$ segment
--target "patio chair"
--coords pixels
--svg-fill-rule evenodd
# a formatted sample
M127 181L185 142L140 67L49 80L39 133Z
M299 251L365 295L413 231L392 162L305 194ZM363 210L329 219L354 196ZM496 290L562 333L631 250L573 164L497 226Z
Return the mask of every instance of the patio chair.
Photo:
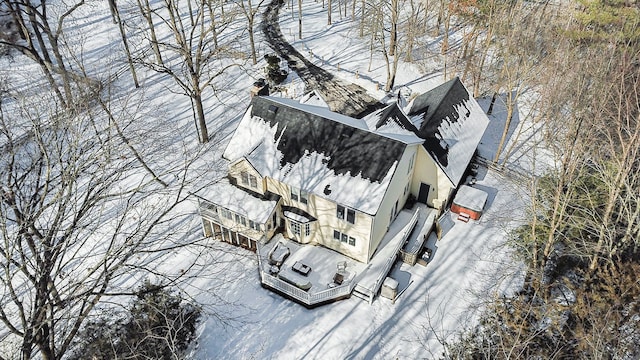
M346 261L342 261L337 263L337 271L339 272L343 272L345 271L347 266L347 262Z

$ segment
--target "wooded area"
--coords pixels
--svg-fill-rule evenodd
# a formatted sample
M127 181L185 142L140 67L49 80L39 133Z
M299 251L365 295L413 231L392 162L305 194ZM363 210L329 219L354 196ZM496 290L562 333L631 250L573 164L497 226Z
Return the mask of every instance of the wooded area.
M518 102L525 93L536 101L533 121L544 131L544 146L555 154L556 163L542 175L525 184L532 194L528 220L508 241L528 268L524 287L515 297L498 298L488 307L479 326L462 335L459 342L447 344L446 358L636 358L640 356L640 285L636 275L640 269L640 13L638 1L582 0L566 2L510 0L327 0L327 23L338 18L351 20L354 34L369 44L370 57L382 55L386 66L385 91L396 92L395 78L401 62L419 65L438 57L445 80L458 75L477 97L487 96L506 104L506 124L493 163L507 167L514 150L508 143ZM20 89L0 78L1 216L2 243L0 247L3 290L0 319L13 335L21 339L21 358L59 359L70 352L83 326L106 297L136 294L121 281L133 272L153 273L154 264L174 246L203 246L175 241L180 231L167 225L186 215L173 211L189 197L191 164L202 152L185 155L184 164L158 169L151 165L161 130L132 131L130 126L145 114L143 97L117 95L111 85L121 73L89 74L84 67L82 48L75 45L72 18L93 1L11 0L0 3L0 54L37 64L44 82L34 82L34 89ZM130 0L118 2L110 0L111 19L120 33L133 85L140 86L136 69L148 69L170 77L190 103L197 141L215 143L217 134L209 134L203 96L215 96L222 86L217 82L229 69L258 63L254 20L265 1ZM303 37L303 2L289 2L289 7L298 9L298 38ZM166 283L173 283L184 274L167 275ZM426 43L435 41L437 50Z

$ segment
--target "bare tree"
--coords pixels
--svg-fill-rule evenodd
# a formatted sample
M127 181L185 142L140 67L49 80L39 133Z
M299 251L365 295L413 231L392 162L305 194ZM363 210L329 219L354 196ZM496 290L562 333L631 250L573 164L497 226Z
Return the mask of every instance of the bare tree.
M406 52L405 61L409 62L413 61L413 53L414 47L419 38L424 34L424 28L420 25L422 24L421 17L426 16L425 8L423 2L420 1L410 0L410 6L411 10L408 17L407 22L406 29L407 27L406 34L407 38L406 43Z
M61 8L53 14L49 10L49 3L44 0L19 0L3 2L4 9L12 19L20 38L12 39L0 39L0 44L6 45L17 50L37 63L42 70L52 89L55 93L59 102L67 106L74 104L73 83L74 81L79 83L88 80L68 69L67 60L63 55L63 32L66 21L78 9L84 5L84 0L79 0L68 4L64 3L60 4ZM57 83L57 77L62 81L63 92L61 92Z
M229 68L238 64L228 59L226 49L215 45L216 31L221 31L215 27L213 22L207 22L213 17L212 8L205 2L195 2L191 0L164 0L161 7L154 9L154 14L162 20L161 25L163 29L168 31L174 36L172 40L162 41L158 44L165 51L173 54L166 57L173 60L166 60L161 64L150 62L143 63L155 71L169 75L179 87L181 94L189 97L191 101L194 119L198 133L199 141L204 144L209 141L209 135L207 127L203 102L203 95L208 86L212 86L215 79L222 74ZM187 19L183 19L184 15L183 7L187 5L193 10L187 14Z
M302 0L298 0L298 16L299 34L299 39L302 39L302 20L303 16L302 11ZM355 2L354 3L355 5Z
M163 59L158 44L158 40L155 29L155 25L153 20L151 7L148 0L136 0L140 11L146 22L147 28L149 35L149 41L155 55L157 63L162 66L163 64Z
M124 20L121 19L120 12L118 8L117 4L115 0L109 0L109 4L111 13L114 21L118 26L128 63L130 72L131 73L135 88L139 88L140 87L135 68L133 59L129 45Z
M390 19L389 52L388 50L389 56L395 56L397 45L398 28L399 14L399 0L391 0L389 7Z
M114 129L118 120L120 129L129 127L136 115L130 117L125 125L105 101L99 109L110 109L110 117L102 110L94 111L90 108L59 112L41 105L48 102L41 97L36 104L26 102L13 92L14 102L3 102L0 114L0 143L3 149L0 164L2 183L0 203L1 223L0 266L2 270L0 300L0 320L13 337L19 339L21 357L28 360L37 352L43 359L57 359L63 357L85 320L105 296L132 293L124 284L126 279L139 272L154 271L158 260L180 246L171 235L179 233L178 228L169 229L170 223L179 217L176 207L187 199L185 175L189 165L178 167L170 173L153 171L140 161L147 153L130 145L145 142L144 132L139 133L126 144L121 130Z
M246 18L248 23L249 43L250 45L252 61L254 65L257 64L256 50L255 43L254 31L255 23L255 16L258 12L261 6L265 0L259 0L258 4L254 7L252 4L251 0L240 0L236 2L240 5L239 6ZM301 14L300 16L300 35L301 33ZM300 0L299 7L301 7L301 0Z

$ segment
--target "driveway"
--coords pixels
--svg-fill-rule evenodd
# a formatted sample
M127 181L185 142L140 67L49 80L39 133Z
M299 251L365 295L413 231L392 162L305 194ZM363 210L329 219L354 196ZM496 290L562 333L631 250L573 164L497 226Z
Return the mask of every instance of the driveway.
M285 4L280 0L272 0L267 6L262 19L262 30L270 46L278 56L287 61L291 70L295 71L305 84L308 89L314 89L320 91L331 111L356 118L360 118L384 106L379 101L368 94L365 89L355 84L347 82L337 78L332 74L315 65L306 59L291 45L285 39L281 31L278 20L279 9Z

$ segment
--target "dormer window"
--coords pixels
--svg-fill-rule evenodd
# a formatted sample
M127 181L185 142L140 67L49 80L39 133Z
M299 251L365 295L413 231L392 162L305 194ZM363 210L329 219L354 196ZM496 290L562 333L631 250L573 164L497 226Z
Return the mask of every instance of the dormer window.
M246 186L248 187L257 188L257 178L253 175L245 171L242 171L240 175L241 175L241 183Z

